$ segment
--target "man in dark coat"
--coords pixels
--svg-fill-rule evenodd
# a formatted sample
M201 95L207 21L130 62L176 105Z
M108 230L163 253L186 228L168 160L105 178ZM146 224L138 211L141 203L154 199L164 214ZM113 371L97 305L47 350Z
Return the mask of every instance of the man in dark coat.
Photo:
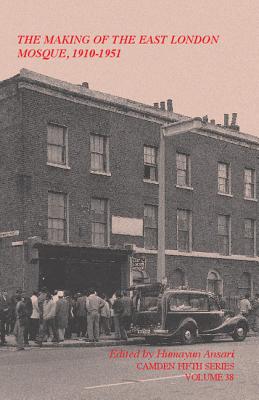
M24 328L26 323L27 317L26 307L21 294L17 292L16 299L17 303L16 304L16 311L15 309L16 316L16 320L14 329L14 333L16 340L17 346L17 350L24 350Z
M64 292L62 291L58 291L58 300L56 303L56 325L58 333L58 338L59 342L63 342L64 341L65 329L66 329L68 325L69 311L69 305L68 301L64 298Z
M129 329L130 324L132 316L132 300L127 296L127 292L125 290L122 297L117 291L117 298L114 303L113 306L114 311L118 316L119 322L120 338L124 340L128 339L127 333L127 329Z
M26 318L24 318L24 341L25 345L29 345L29 325L30 319L32 312L32 302L30 297L24 292L22 294L23 301L25 306Z

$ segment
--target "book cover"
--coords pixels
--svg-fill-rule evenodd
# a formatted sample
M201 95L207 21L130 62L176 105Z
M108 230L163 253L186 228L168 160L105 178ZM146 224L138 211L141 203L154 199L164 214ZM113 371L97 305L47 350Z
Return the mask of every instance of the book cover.
M258 36L259 7L257 1L153 0L97 0L2 1L0 7L1 68L0 73L0 313L1 338L0 357L0 400L71 399L187 399L255 399L258 385L259 274L258 241L258 160L259 154L258 111ZM34 292L55 295L69 306L65 319L52 316L52 323L43 323L44 316L28 315L22 331L15 299L18 293L26 301ZM43 330L37 338L32 335L38 322ZM85 300L96 292L99 300ZM127 302L131 295L130 312L127 316ZM128 290L125 301L119 297Z

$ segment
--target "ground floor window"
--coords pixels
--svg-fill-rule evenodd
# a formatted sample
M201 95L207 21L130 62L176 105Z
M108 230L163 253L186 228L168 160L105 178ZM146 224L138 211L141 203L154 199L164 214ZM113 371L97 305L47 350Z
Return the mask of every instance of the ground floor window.
M222 295L223 293L223 282L221 278L219 273L216 271L211 271L208 273L207 282L207 289L208 291L216 294L217 295Z
M244 272L241 276L239 282L239 293L240 297L244 297L247 293L248 294L251 296L252 292L252 281L251 274L247 272Z
M172 287L175 288L181 287L185 285L185 275L184 271L183 271L179 268L178 268L173 271L170 281L171 279L172 283Z

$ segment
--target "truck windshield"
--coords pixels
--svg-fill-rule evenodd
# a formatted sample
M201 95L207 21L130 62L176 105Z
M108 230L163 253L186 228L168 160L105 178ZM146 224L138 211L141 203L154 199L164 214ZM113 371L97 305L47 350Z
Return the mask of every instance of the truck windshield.
M137 311L157 311L159 306L161 296L161 288L150 286L152 287L144 287L137 289L134 295L133 302L134 306Z

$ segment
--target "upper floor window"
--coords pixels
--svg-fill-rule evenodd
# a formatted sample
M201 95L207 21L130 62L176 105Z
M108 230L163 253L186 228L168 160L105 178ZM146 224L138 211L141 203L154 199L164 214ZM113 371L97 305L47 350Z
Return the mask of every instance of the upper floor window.
M67 145L67 129L66 127L54 124L48 124L47 129L47 158L49 163L60 165L66 165L68 156Z
M179 153L177 153L176 156L177 179L177 185L184 187L189 187L191 183L190 168L190 156L185 154Z
M109 172L109 156L108 141L108 137L100 135L94 134L93 133L90 137L90 141L91 161L91 171L96 172L100 172L105 173Z
M66 194L53 192L49 192L48 195L48 240L56 242L63 242L67 241L67 198Z
M157 181L158 179L158 165L157 148L155 147L148 146L144 146L144 179L146 179L152 181Z
M158 207L153 205L144 205L144 247L147 249L157 249L158 243Z
M91 198L91 217L92 239L92 244L96 246L104 246L108 244L108 203L107 199L95 198Z
M187 252L191 251L192 243L191 244L192 234L192 224L191 211L185 210L179 210L178 208L177 213L177 249L181 251L185 251Z
M245 255L250 256L255 256L255 220L251 219L244 219L244 247Z
M251 169L245 169L244 172L244 197L248 199L254 199L256 198L255 183L255 170Z
M225 163L220 163L219 161L218 166L218 193L225 194L231 194L230 177L230 165Z
M230 253L230 216L226 215L219 215L218 218L218 250L220 254L225 255L229 255Z

